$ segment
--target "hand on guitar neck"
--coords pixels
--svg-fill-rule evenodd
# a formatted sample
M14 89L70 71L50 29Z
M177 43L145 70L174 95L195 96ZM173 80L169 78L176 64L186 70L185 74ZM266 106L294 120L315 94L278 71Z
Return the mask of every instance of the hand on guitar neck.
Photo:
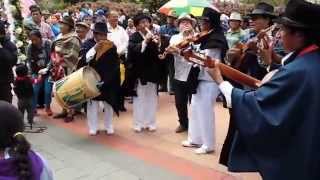
M218 84L222 82L223 80L222 75L234 81L239 83L253 88L257 88L261 85L261 81L258 80L233 68L207 56L206 57L202 57L202 56L195 53L190 49L186 50L181 53L185 58L187 61L206 67L210 68L208 71L209 73L212 77Z

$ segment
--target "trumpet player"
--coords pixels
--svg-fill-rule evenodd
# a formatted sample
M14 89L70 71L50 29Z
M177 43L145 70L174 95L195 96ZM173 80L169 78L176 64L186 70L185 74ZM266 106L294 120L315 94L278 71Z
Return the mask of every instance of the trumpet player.
M157 88L159 81L161 72L159 66L160 61L158 57L159 51L159 37L153 34L149 29L151 25L152 19L148 15L142 14L137 14L134 19L134 23L137 29L137 31L130 37L128 49L128 69L127 67L128 75L127 84L125 84L127 91L129 95L134 96L133 101L133 128L136 132L140 132L144 129L151 131L156 131L156 114L158 101L157 92Z

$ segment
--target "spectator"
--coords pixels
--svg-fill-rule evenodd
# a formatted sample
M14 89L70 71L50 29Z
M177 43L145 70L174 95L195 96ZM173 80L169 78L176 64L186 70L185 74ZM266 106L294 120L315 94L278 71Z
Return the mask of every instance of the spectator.
M12 68L17 62L17 49L15 45L10 41L9 37L6 36L5 23L2 21L0 21L0 52L1 56L0 67L0 100L3 100L11 103L12 99L11 86L10 84L13 82L14 78L12 70Z
M33 91L33 87L32 85L33 83L31 79L28 75L28 67L24 64L19 64L16 68L16 74L17 76L14 83L14 91L18 98L18 108L23 115L24 115L25 111L27 111L27 117L29 125L32 127L34 114L33 112L32 103Z
M39 81L34 84L33 108L35 115L36 113L36 106L38 103L38 96L40 92L40 90L43 86L44 92L45 110L48 116L52 116L52 112L50 107L51 101L52 88L53 84L49 81L49 77L48 72L44 71L39 71L48 67L50 62L51 62L50 54L51 48L51 44L50 40L44 39L42 37L40 31L36 30L32 30L29 35L29 39L31 40L31 44L27 47L27 62L30 68L31 68L31 72L34 79L38 79Z
M126 28L128 23L127 20L128 19L126 14L122 8L120 11L119 22L121 25L122 26L125 28Z
M245 34L245 32L241 29L241 25L242 19L240 13L236 12L232 12L230 17L229 20L229 24L230 28L226 34L226 37L228 42L228 46L229 48L233 48L236 44L243 41Z
M80 22L76 23L76 32L82 43L84 43L87 39L88 41L88 34L90 31L90 27L87 23L83 22Z
M51 28L53 32L55 37L57 37L60 33L60 25L59 27L60 16L57 14L55 14L51 16Z
M39 7L35 5L34 5L29 8L32 16L32 21L36 26L39 31L40 31L43 38L52 40L54 37L54 35L51 29L50 25L45 22L44 22L41 11Z
M126 53L127 55L127 50L129 41L129 37L127 33L122 26L118 25L119 17L118 12L114 11L111 11L108 16L108 29L110 32L108 35L108 39L114 43L117 49L118 56L119 56L122 63L124 63L126 58L125 57ZM126 109L124 105L124 96L121 96L121 104L120 111L126 111ZM123 74L124 77L124 72L122 72Z
M1 163L0 169L1 179L19 179L46 180L53 180L53 174L46 161L41 155L31 150L30 144L22 133L24 130L23 116L15 107L8 103L0 100L0 114L6 114L0 120L0 165Z
M130 19L132 18L128 19L128 27L126 29L128 36L130 36L134 33L136 32L136 27L135 27L132 19Z

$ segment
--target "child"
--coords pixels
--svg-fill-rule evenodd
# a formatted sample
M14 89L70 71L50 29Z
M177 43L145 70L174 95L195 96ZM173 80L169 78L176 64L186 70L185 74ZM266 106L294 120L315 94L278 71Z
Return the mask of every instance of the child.
M32 128L34 114L33 111L32 105L33 91L33 85L32 81L30 77L28 77L28 70L27 66L23 64L19 64L16 68L16 74L17 76L14 82L14 91L18 98L18 108L24 116L24 112L27 111L27 116L28 122Z
M30 145L29 143L21 132L24 130L23 116L14 106L4 101L0 101L0 114L5 114L0 120L0 179L3 180L53 180L53 176L52 173L44 159L37 153L36 153L30 149Z

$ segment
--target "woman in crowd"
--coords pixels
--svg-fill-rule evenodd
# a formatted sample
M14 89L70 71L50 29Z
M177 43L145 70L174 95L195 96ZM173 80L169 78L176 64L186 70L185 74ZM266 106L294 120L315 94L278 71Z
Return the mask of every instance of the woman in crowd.
M24 129L23 117L21 113L12 105L4 101L0 101L0 114L7 114L0 119L0 179L3 180L53 180L53 175L47 163L41 155L31 150L30 144L22 133Z
M50 57L51 46L51 42L49 40L43 39L41 33L37 30L32 30L29 35L29 39L31 40L31 44L27 47L27 62L32 74L33 78L37 80L34 85L33 108L33 109L36 114L36 107L38 103L38 99L41 87L43 87L44 91L45 109L47 115L51 116L52 112L50 107L51 101L51 96L53 83L49 81L49 77L48 73L44 71L40 71L48 66L51 60Z

